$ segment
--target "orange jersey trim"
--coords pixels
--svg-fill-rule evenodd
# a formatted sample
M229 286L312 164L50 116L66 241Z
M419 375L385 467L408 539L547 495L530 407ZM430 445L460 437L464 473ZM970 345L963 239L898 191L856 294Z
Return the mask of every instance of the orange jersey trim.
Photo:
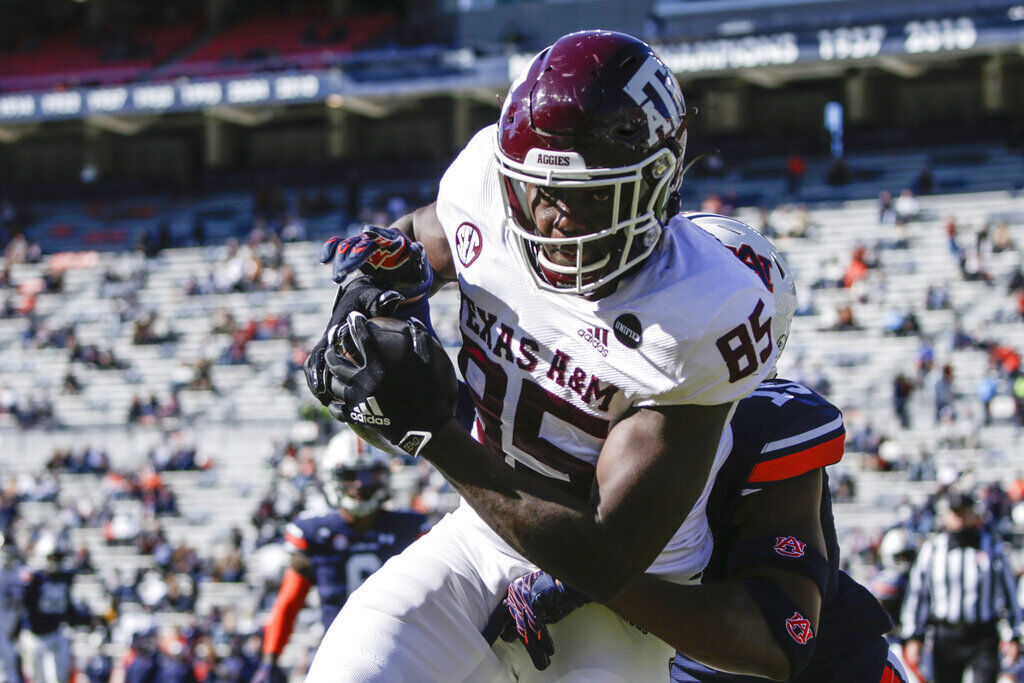
M308 549L308 541L304 538L296 536L286 532L284 536L285 541L300 550L304 551Z
M841 460L844 449L844 441L845 435L841 434L830 440L808 449L779 458L757 464L753 469L747 481L753 483L779 481L792 478L813 470L833 464Z

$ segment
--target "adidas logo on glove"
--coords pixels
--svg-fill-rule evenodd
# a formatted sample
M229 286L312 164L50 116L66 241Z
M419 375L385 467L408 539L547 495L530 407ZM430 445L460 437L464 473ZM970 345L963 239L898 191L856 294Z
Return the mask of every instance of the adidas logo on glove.
M371 396L364 402L357 405L354 409L349 412L349 419L356 422L373 425L386 426L391 424L391 420L384 416L375 398Z

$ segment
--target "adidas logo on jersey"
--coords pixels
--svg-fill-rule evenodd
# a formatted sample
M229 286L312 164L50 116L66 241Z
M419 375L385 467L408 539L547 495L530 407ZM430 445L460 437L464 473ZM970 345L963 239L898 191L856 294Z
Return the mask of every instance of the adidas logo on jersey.
M386 426L391 424L390 420L384 416L375 398L371 396L364 402L357 405L354 409L349 412L349 417L352 421L371 425Z
M608 346L607 348L609 330L597 327L592 327L578 330L578 335L586 342L592 346L604 357L608 357Z

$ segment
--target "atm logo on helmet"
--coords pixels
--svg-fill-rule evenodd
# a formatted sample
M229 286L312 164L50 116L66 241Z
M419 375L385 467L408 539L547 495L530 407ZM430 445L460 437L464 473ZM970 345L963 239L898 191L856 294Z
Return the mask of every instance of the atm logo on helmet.
M776 537L776 541L774 547L775 552L780 555L793 558L802 557L805 553L806 543L798 540L791 535L786 537Z
M659 140L658 131L668 138L681 125L681 115L666 84L667 79L672 78L658 59L650 55L624 87L625 92L643 109L648 121L648 145L653 147Z

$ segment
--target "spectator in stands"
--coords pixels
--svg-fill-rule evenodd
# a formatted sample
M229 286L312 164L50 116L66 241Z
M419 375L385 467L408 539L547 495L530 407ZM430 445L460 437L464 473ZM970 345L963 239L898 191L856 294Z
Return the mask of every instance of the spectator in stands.
M848 183L850 178L850 169L844 158L840 157L833 160L826 173L825 181L827 185L836 186L842 186Z
M973 244L963 252L960 261L960 265L962 276L965 281L982 281L989 285L993 284L993 278L984 264L983 248L984 232L979 232Z
M910 429L911 423L908 408L908 402L916 387L916 383L904 373L900 371L894 379L893 388L893 402L894 410L898 418L903 429Z
M991 403L997 394L998 386L998 377L990 370L979 380L976 393L978 399L982 406L984 416L983 421L984 425L990 425L992 421L991 410Z
M893 206L893 200L890 192L886 191L882 191L879 195L878 200L878 224L891 224L895 222L896 216Z
M723 208L723 203L720 196L717 194L710 194L703 199L701 203L701 212L716 213L720 214Z
M1001 253L1014 250L1016 246L1012 238L1007 221L999 221L995 227L992 235L991 244L993 253Z
M910 188L904 188L894 203L894 209L896 214L896 218L909 222L916 220L920 217L921 210L919 201Z
M875 259L870 257L866 247L862 245L858 245L853 251L849 265L847 267L843 277L843 287L850 288L855 284L867 276L869 270L877 265Z
M941 286L935 285L929 285L926 292L925 303L926 310L946 310L951 308L950 294L948 285Z
M172 331L157 332L155 328L156 322L156 312L148 312L137 317L134 323L133 336L133 344L140 345L161 344L178 340L178 335Z
M799 152L794 151L788 157L786 163L786 169L787 187L789 195L796 195L799 193L801 184L806 171L806 162L803 157Z
M298 214L290 212L281 229L281 239L285 242L291 242L304 241L306 238L306 229L305 224Z
M64 394L74 395L81 393L84 387L81 382L74 373L70 365L67 370L61 381L61 389Z
M201 358L193 364L193 376L184 388L197 391L211 391L215 393L217 392L212 380L212 364L210 360L206 358Z
M1012 379L1012 388L1015 405L1015 412L1019 425L1024 427L1024 374L1020 374Z
M80 344L76 333L72 332L67 335L67 347L70 353L71 360L89 364L101 370L124 369L128 367L127 363L117 358L111 350L102 349L94 345Z
M907 336L916 335L921 332L920 324L916 315L913 311L902 311L894 310L889 313L883 326L883 329L886 334L891 334L897 336Z
M934 187L934 178L930 165L924 165L915 182L916 192L919 195L923 196L932 194Z
M229 365L247 364L249 361L247 354L247 349L249 341L249 336L245 330L237 330L232 336L231 341L221 356L221 363Z
M955 396L953 385L954 377L953 367L949 364L942 366L940 377L937 379L933 388L934 402L934 418L936 423L939 423L948 411L955 419L955 413L953 413L953 403Z

